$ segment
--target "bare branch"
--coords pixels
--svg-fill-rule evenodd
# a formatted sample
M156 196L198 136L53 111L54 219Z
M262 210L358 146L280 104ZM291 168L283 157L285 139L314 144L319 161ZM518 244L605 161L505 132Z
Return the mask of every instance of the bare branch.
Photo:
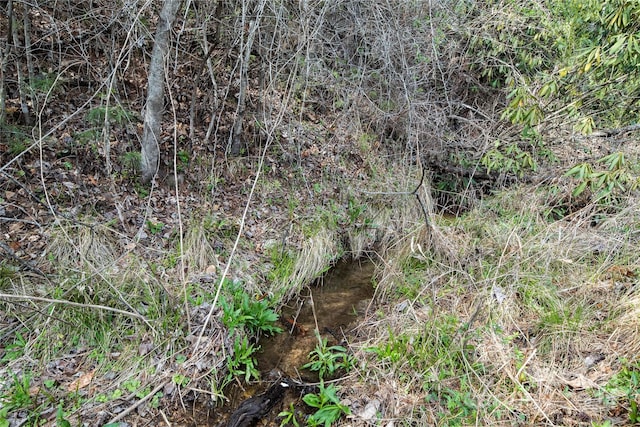
M117 313L129 317L136 318L148 323L147 319L143 316L139 314L101 305L78 303L66 300L55 299L26 295L17 295L0 293L0 299L11 300L17 300L36 301L59 304L82 308L88 308Z

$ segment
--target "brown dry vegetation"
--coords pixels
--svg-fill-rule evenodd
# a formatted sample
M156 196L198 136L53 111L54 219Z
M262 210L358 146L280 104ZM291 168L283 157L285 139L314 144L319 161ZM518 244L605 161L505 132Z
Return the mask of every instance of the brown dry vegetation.
M125 421L133 425L204 425L193 408L220 408L229 382L240 382L229 368L243 339L255 345L256 330L230 326L220 305L234 279L251 301L266 301L276 311L342 258L370 257L376 263L375 296L348 346L358 363L337 383L341 400L351 411L338 425L629 425L633 420L640 379L640 318L637 193L626 190L604 204L588 191L574 196L575 182L562 175L578 161L593 161L617 150L625 152L633 174L639 145L633 131L608 138L578 136L560 125L547 134L538 169L521 176L506 169L488 174L479 161L497 139L521 144L521 129L500 119L506 93L487 84L470 62L464 25L474 20L459 10L460 2L304 2L250 1L186 2L176 23L166 66L167 92L159 175L148 187L138 181L141 117L157 2L40 2L37 6L13 0L19 44L2 18L4 113L0 149L0 425L95 425ZM231 133L238 114L239 69L249 19L261 19L251 56L241 156L230 156Z

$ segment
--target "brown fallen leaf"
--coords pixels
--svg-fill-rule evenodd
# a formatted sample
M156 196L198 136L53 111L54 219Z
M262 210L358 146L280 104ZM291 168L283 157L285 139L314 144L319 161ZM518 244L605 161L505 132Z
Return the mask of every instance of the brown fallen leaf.
M73 392L81 389L85 387L90 384L94 375L95 371L91 371L82 375L69 384L68 389L69 392Z
M581 374L577 374L575 378L571 379L563 379L563 382L575 390L584 390L598 387L597 383L592 380Z

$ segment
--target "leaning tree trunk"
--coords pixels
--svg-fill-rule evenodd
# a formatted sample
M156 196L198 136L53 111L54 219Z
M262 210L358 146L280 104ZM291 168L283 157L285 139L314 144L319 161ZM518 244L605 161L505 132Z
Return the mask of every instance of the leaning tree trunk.
M164 88L165 84L164 73L164 60L168 50L169 31L175 19L182 0L164 0L163 6L159 18L148 74L148 90L144 116L144 127L141 148L141 158L142 178L143 182L148 183L154 178L158 170L160 157L159 151L162 114L164 105Z

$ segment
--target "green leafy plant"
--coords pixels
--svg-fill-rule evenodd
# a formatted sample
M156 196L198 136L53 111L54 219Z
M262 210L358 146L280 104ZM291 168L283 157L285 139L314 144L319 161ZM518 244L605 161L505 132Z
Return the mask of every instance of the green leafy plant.
M278 315L269 307L269 303L266 299L257 300L249 295L243 287L241 281L225 280L224 286L227 294L221 300L221 306L223 310L223 323L231 330L240 327L246 327L252 333L256 334L260 333L273 334L282 332L282 329L274 324L278 319Z
M149 228L150 233L154 235L160 233L164 228L165 224L162 222L156 222L149 220L148 219L146 223L147 225L148 230Z
M470 47L468 57L472 65L491 86L508 88L508 103L503 113L503 118L525 126L536 126L548 117L574 125L575 129L589 134L597 127L626 125L635 122L640 105L637 98L640 82L636 70L640 61L640 8L636 2L612 0L554 0L536 3L515 0L500 4L500 19L490 19L496 12L494 2L478 4L474 7L472 22L467 23Z
M564 175L578 180L578 184L573 191L573 196L579 196L588 189L593 193L596 201L602 200L607 201L611 201L613 197L629 190L637 189L638 185L638 177L633 176L627 165L624 153L618 152L606 156L598 160L598 163L603 164L606 169L596 169L591 163L582 163L572 168Z
M65 413L63 409L63 405L59 404L56 411L56 423L57 427L71 427L71 423L65 418Z
M159 391L160 392L155 393L151 399L149 403L149 405L153 408L158 408L160 404L160 400L164 395L163 393Z
M537 170L537 164L530 152L522 150L516 143L505 145L501 142L497 140L494 144L494 148L486 152L481 159L481 163L487 170L487 174L496 171L514 174L522 177L525 171L533 171Z
M346 348L338 345L328 346L326 339L321 339L316 331L319 342L314 349L309 355L310 362L304 365L303 368L318 372L320 379L325 379L327 374L330 376L340 369L343 369L348 372L355 363L354 357L348 353Z
M350 411L349 407L340 403L340 400L337 395L337 390L334 384L325 387L322 380L319 386L319 392L306 394L302 399L309 407L316 408L316 412L307 419L308 425L313 426L318 426L322 425L329 427L343 415L349 415Z
M29 86L34 92L45 93L55 89L55 86L58 82L56 73L53 72L49 73L43 73L33 77L35 78L30 82Z
M124 124L135 119L135 113L134 113L119 106L113 106L109 107L101 106L89 110L86 116L88 122L89 122L95 126L101 126L105 121L118 124Z
M605 386L600 394L605 403L613 406L620 404L625 405L627 409L628 420L632 424L640 423L640 402L638 401L640 394L640 362L636 362L632 364L623 361L623 366L621 370L611 378Z
M367 348L366 351L375 354L380 361L395 364L401 361L406 357L407 351L407 347L410 341L409 337L405 336L396 337L391 330L389 332L389 338L383 342L376 346Z
M7 150L10 155L16 156L20 154L26 150L28 146L28 141L25 139L19 139L15 138L17 139L11 139L9 142L8 146L8 150Z
M8 414L18 410L25 410L29 412L29 417L34 423L38 416L38 411L34 409L35 401L30 394L31 382L31 374L23 374L20 378L13 374L13 381L11 385L0 397L0 427L10 426L7 420Z
M189 163L190 157L189 153L185 150L181 150L177 152L177 161L178 159L177 170L180 171L184 171L187 167Z
M0 123L0 138L6 145L5 151L12 156L16 156L24 152L32 144L32 140L29 134L24 127L4 123Z
M281 427L288 425L292 425L296 427L300 425L296 417L296 413L295 408L293 402L291 402L288 409L283 411L278 414L279 417L283 418L280 424Z
M120 160L123 166L126 171L134 173L139 171L141 166L141 153L137 151L130 151L121 155Z
M293 274L296 259L290 251L286 250L280 245L275 245L269 249L270 259L273 266L268 273L268 278L270 282L277 282L285 280Z
M122 386L127 392L136 394L137 398L141 396L137 396L140 392L140 388L141 384L140 380L133 378L135 379L130 379L123 382Z
M101 131L94 128L95 129L90 129L76 133L74 136L75 141L81 144L94 143L99 139Z
M191 380L190 378L182 374L176 374L172 376L172 382L177 385L183 387L187 385L188 385Z
M124 393L121 389L116 389L107 394L105 394L101 393L95 396L95 401L101 403L105 403L118 399L122 397Z
M355 199L349 198L348 202L347 211L348 218L349 224L357 225L360 221L361 224L364 221L362 217L366 211L366 205L358 203Z
M9 344L5 346L5 353L0 363L4 363L9 362L15 360L23 355L27 343L24 337L20 332L16 332L16 334L13 343Z
M145 198L149 196L150 188L136 181L134 185L134 188L137 194L140 198Z
M440 399L444 404L448 410L448 413L441 414L441 421L443 425L466 425L475 418L477 410L477 405L471 393L467 391L462 391L451 389L444 389L441 394Z
M236 336L234 343L233 354L227 357L227 365L229 371L227 375L226 382L228 383L236 376L244 377L244 381L248 382L253 378L258 379L260 374L257 368L257 364L253 356L257 352L259 348L250 343L248 338L245 335L244 337Z

